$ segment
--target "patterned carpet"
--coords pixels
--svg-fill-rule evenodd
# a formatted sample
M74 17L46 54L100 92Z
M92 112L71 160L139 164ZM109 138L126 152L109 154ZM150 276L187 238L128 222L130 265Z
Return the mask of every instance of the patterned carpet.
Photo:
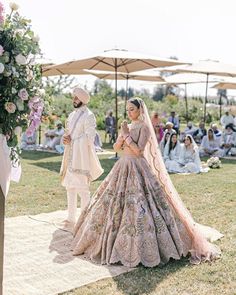
M5 244L4 289L4 295L51 295L70 290L96 281L105 278L116 276L132 270L122 266L105 266L97 265L85 260L81 257L74 257L69 249L72 238L71 232L60 230L59 225L66 215L65 211L55 211L57 212L45 213L33 216L22 216L11 218L7 218L5 222Z

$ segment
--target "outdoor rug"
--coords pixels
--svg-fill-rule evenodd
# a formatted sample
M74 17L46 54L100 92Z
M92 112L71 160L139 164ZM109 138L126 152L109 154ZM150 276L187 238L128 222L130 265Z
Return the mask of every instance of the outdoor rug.
M69 249L72 238L72 233L59 229L59 224L66 216L66 211L57 211L55 212L47 213L31 216L22 216L5 219L5 250L4 273L4 295L52 295L67 291L102 279L119 275L133 269L118 265L114 266L103 266L94 264L84 259L80 256L75 257Z

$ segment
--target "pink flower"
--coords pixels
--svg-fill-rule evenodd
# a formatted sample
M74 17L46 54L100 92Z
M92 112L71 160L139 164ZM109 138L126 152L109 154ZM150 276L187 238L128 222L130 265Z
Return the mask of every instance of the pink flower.
M27 130L26 129L26 134L30 137L39 126L41 122L41 118L43 110L44 104L40 97L36 96L32 98L31 98L28 104L31 111L29 115L30 124Z
M3 46L0 45L0 56L2 56L4 51Z
M22 89L18 92L18 96L24 101L24 100L28 100L28 95L29 97L27 90L26 89Z
M3 17L4 8L1 2L0 3L0 23L1 25L4 21L4 15Z
M14 113L16 110L16 105L14 103L10 102L6 102L4 106L5 106L5 110L6 109L8 113Z

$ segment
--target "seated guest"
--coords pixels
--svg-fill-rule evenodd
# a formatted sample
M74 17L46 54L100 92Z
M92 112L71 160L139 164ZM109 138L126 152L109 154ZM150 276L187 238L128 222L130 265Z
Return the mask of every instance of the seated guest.
M167 171L171 173L177 173L181 171L180 166L180 165L178 162L181 148L180 143L178 140L178 135L174 133L172 133L169 138L167 144L165 145L164 152L164 160Z
M181 131L180 140L182 142L185 136L185 135L189 134L193 136L193 134L196 130L196 128L194 127L192 122L188 122L187 125L187 126L184 130L182 133Z
M165 125L165 129L164 132L175 133L176 133L175 129L173 129L173 123L168 121L167 121Z
M194 130L193 137L193 138L197 144L201 144L202 139L207 133L205 126L205 123L204 122L200 122L199 124L199 128L195 131Z
M184 139L184 142L181 148L179 159L179 164L181 165L180 169L182 173L200 173L202 170L198 147L193 138L191 135L186 135Z
M223 151L222 150L223 156L228 156L233 155L231 156L236 156L236 131L232 126L231 124L230 124L226 126L224 131L222 135L221 147Z
M48 130L45 134L45 141L44 145L47 149L48 148L52 150L55 149L55 146L60 144L61 140L62 137L64 133L64 129L62 124L61 121L57 121L56 124L55 122L56 128L52 130Z
M202 140L199 152L201 157L206 156L215 156L219 157L221 156L220 143L220 138L217 138L214 133L212 129L209 129L207 133L208 134L204 136Z
M160 145L160 150L163 157L164 155L164 150L167 142L169 138L171 133L168 131L167 130L164 134L164 135L161 141L159 147Z
M32 136L27 135L25 131L22 135L21 140L21 149L24 150L32 150L36 148L36 143L37 135L35 131L32 135Z
M214 133L217 138L221 138L222 134L222 133L218 128L218 127L216 123L212 123L211 125L211 129L212 129Z

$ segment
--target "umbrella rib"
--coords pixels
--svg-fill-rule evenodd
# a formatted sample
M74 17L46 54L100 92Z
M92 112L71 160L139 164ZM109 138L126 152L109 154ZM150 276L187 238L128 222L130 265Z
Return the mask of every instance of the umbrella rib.
M115 67L111 64L107 62L102 59L98 58L93 58L98 62L96 63L91 67L88 69L93 69L95 67L100 63L103 63L107 65L112 67L113 68Z

